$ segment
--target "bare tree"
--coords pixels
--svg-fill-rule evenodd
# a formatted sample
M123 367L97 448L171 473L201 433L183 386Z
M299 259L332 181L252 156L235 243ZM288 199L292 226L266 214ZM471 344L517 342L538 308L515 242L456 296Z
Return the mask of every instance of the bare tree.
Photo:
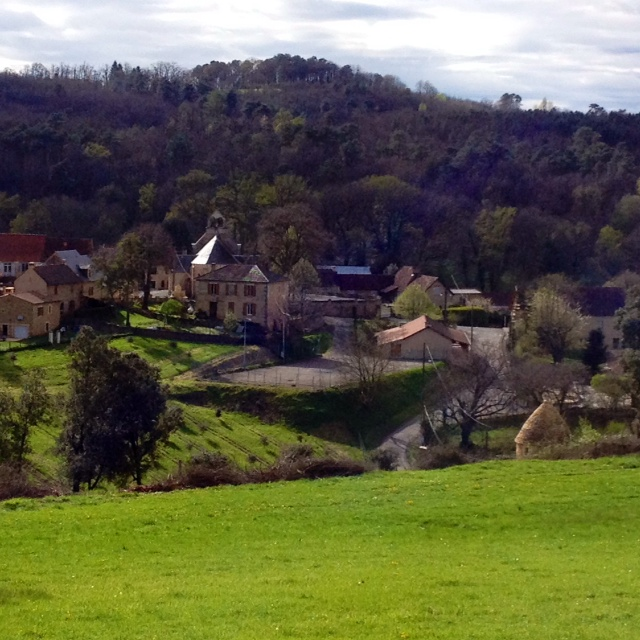
M516 398L521 406L528 409L535 407L546 401L552 402L562 412L568 400L583 400L583 387L588 383L589 376L587 368L582 364L575 362L565 362L554 364L530 358L513 358L511 365L510 379Z
M343 359L342 370L348 381L358 385L362 403L367 406L372 404L380 387L383 378L390 368L390 359L388 354L377 342L376 338L362 330L356 330L349 349Z
M461 437L460 446L464 448L472 448L471 434L479 426L483 426L483 420L504 412L511 407L514 396L513 390L509 382L509 362L503 349L482 345L473 352L453 351L443 367L437 368L437 375L425 389L425 408L433 410L442 410L447 419L452 421L460 430Z

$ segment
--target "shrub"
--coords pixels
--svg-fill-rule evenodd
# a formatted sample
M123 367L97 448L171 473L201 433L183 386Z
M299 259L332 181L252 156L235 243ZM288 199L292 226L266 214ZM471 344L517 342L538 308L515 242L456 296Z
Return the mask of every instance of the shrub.
M449 307L448 312L448 320L455 324L466 326L501 328L505 326L505 318L508 323L508 317L505 313L496 311L488 311L481 307L470 307Z
M63 487L31 479L24 470L20 470L12 465L6 464L0 465L0 500L6 500L14 498L39 498L50 495L60 495L66 492Z
M186 488L190 487L194 488L198 488L222 485L236 485L244 483L246 480L243 472L237 466L234 462L224 455L217 453L206 453L194 457L188 462L178 479L180 486Z
M574 441L581 444L586 444L598 442L602 438L602 434L596 430L588 419L583 417L579 419L579 425L578 430L574 437Z
M398 466L398 456L396 452L388 449L378 449L372 453L370 457L371 462L380 470L385 471L395 471Z
M476 460L467 452L463 452L457 445L438 445L419 449L415 459L415 468L422 470L441 469L470 463Z

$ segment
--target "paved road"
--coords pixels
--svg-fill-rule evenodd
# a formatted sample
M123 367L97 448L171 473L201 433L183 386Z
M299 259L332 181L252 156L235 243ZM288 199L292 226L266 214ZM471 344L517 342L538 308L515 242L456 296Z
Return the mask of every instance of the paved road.
M344 370L341 356L335 352L331 352L323 356L292 365L279 365L236 372L219 376L218 381L259 385L298 387L321 389L346 384L349 380ZM399 361L392 363L390 371L398 371L416 368L422 365L418 362Z
M421 414L408 420L389 436L384 441L378 449L391 452L396 456L398 470L406 470L412 468L410 457L411 450L422 444L421 423Z

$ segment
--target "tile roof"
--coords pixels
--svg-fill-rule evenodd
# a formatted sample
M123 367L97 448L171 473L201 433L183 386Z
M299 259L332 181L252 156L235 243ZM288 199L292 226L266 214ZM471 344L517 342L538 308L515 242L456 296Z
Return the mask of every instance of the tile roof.
M80 276L76 275L70 267L65 264L56 264L52 265L48 265L36 266L32 269L44 280L47 285L56 286L54 285L81 284L85 281Z
M15 297L25 301L31 304L43 304L44 300L35 294L27 292L23 293L12 293L6 295L12 295Z
M398 341L403 340L426 330L431 330L455 343L463 345L470 345L469 339L463 331L449 327L443 323L432 319L425 315L417 318L401 326L393 328L377 333L377 339L379 344L385 344Z
M256 265L232 264L216 267L210 272L201 276L197 279L202 281L221 282L235 282L264 283L277 282L286 280L286 278L274 273L262 269Z
M0 234L0 262L19 262L23 263L34 262L42 262L47 257L46 252L46 236L42 235L28 234Z
M100 279L100 273L91 273L92 261L89 256L80 254L76 249L70 250L56 251L49 257L45 263L47 265L56 265L64 264L71 268L73 272L84 280L96 281Z
M44 235L34 234L0 234L0 262L19 262L23 263L34 262L43 262L55 251L62 250L75 249L82 253L90 254L93 249L93 242L89 239L74 239L50 238Z

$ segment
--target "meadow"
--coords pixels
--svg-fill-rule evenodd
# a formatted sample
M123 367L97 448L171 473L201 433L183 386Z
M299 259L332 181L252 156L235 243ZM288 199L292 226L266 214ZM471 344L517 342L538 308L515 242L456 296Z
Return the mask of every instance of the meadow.
M134 336L111 338L110 345L124 352L135 352L149 362L159 367L162 379L167 380L216 358L239 351L238 347L226 345L193 343L181 341L173 341ZM9 387L19 387L23 376L37 368L43 371L46 385L51 390L63 390L69 382L67 344L47 345L37 348L20 348L10 353L0 353L0 382Z
M540 462L496 462L429 472L374 473L356 478L257 485L150 495L116 494L8 501L0 505L0 555L5 559L0 577L0 637L16 639L233 639L318 638L369 639L412 638L498 640L530 638L576 639L636 638L640 619L639 560L637 549L640 527L640 458L621 458L592 461Z

